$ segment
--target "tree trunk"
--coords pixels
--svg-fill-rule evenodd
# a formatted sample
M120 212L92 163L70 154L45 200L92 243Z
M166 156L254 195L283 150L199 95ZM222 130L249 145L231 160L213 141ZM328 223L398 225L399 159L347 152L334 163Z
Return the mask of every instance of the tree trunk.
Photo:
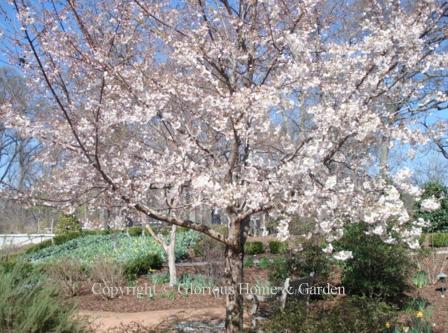
M243 296L240 292L240 287L243 282L243 269L242 258L243 252L231 247L227 245L225 252L225 276L226 298L226 316L225 325L227 333L238 333L243 331Z
M176 232L176 225L171 225L170 240L169 244L161 237L157 236L154 231L148 223L146 228L150 234L154 239L157 242L161 245L167 256L170 279L169 285L173 288L177 282L177 277L175 261L175 254Z
M176 232L176 225L172 225L170 237L170 243L167 248L166 250L168 259L168 263L170 279L169 286L174 287L177 283L177 277L175 261L175 254Z
M249 223L249 219L245 219L247 220L236 223L231 222L228 228L229 234L228 238L234 243L234 246L226 245L225 254L225 271L224 278L226 290L226 318L225 323L226 333L239 333L243 331L243 306L244 298L241 292L241 288L244 281L243 267L244 255L244 244L246 240Z

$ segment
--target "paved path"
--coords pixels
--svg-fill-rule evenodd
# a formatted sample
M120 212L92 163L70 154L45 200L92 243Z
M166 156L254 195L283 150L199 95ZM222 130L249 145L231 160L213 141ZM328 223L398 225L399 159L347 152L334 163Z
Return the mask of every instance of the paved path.
M122 324L126 325L135 322L151 328L155 328L162 323L167 321L190 320L224 319L225 313L225 307L212 307L210 308L188 309L174 309L143 312L123 313L99 311L90 311L82 310L78 313L82 316L86 316L93 321L93 325L97 328L95 333L105 333L108 329L119 326Z

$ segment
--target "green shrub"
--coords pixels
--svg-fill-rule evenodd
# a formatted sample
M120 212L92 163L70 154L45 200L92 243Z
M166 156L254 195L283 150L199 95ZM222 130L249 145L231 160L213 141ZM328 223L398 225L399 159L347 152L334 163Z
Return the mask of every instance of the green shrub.
M253 255L260 254L264 253L264 247L262 242L258 241L254 241L252 242L248 241L247 243L246 241L244 248L245 254L249 255Z
M373 299L354 297L345 297L339 301L336 305L328 309L307 309L305 302L295 301L287 302L284 311L277 311L267 322L266 332L311 333L375 333L384 332L385 323L394 321L395 317L395 309L385 303Z
M143 228L139 226L135 226L127 229L128 234L132 237L142 236L144 233Z
M37 272L30 273L28 267L18 263L13 266L11 270L5 270L4 267L0 267L0 332L11 333L44 333L48 332L61 333L81 333L87 331L86 325L79 320L75 319L75 308L66 302L60 302L58 296L58 290L51 286L46 281L44 276Z
M254 265L254 260L252 258L248 258L244 260L244 267L248 268L252 268Z
M332 263L330 257L323 252L321 246L310 242L303 245L303 250L299 252L290 254L287 261L288 269L290 275L300 277L308 276L313 273L317 282L326 282L332 269Z
M123 234L124 232L123 230L115 229L106 229L102 230L82 230L81 234L84 238L84 236L94 235L98 236L99 235L106 235L119 234Z
M28 248L25 252L27 254L34 253L39 251L42 249L49 247L53 245L53 240L49 239L51 240L47 240L40 242L42 243L34 244Z
M177 227L176 228L176 233L180 234L186 232L190 231L191 229L185 227L181 227L179 226Z
M302 251L294 253L289 253L283 258L278 258L273 261L269 274L269 279L274 285L281 286L287 277L306 277L313 273L316 284L322 283L326 283L332 268L332 262L329 256L323 252L321 247L310 242L304 244Z
M338 249L351 251L354 257L344 262L342 282L349 294L354 295L362 295L387 301L398 301L404 292L409 288L407 282L413 267L404 246L384 243L377 235L365 235L366 228L365 224L356 224L347 228L343 238L335 245Z
M429 235L429 242L432 247L447 247L448 245L448 233L433 233Z
M53 239L54 246L55 245L60 245L77 238L81 237L83 235L79 232L68 232L64 234L56 235Z
M93 236L102 235L106 235L111 234L117 232L110 230L83 230L80 232L70 232L65 234L57 235L51 240L46 240L40 243L33 245L27 249L25 253L28 254L39 252L40 250L48 248L54 245L61 245L72 240L80 237Z
M266 258L261 258L258 263L258 267L262 269L266 269L269 268L270 264L269 260Z
M415 203L414 211L414 215L418 218L422 218L426 221L430 222L430 226L425 229L426 232L440 232L448 231L448 188L442 184L435 182L429 182L424 185L424 190L422 195L421 200ZM426 211L421 209L421 204L423 200L434 197L440 200L441 206L439 209L432 211Z
M80 233L82 228L80 223L75 215L73 215L63 214L59 216L58 221L56 225L55 232L56 235L62 235L68 233Z
M273 286L283 286L284 283L286 278L290 276L288 267L287 263L287 259L283 258L275 258L271 264L270 266L271 268L269 271L269 280Z
M271 254L282 254L287 252L288 248L288 243L275 240L273 240L268 243Z
M191 254L191 250L200 238L200 234L193 230L184 230L176 235L176 241L175 248L176 256L176 260L180 260L188 258ZM214 244L215 248L218 245Z
M160 269L162 265L162 261L159 255L150 253L145 256L135 258L128 261L124 263L124 275L126 279L130 281L135 280L138 276L142 275L146 275L150 269Z

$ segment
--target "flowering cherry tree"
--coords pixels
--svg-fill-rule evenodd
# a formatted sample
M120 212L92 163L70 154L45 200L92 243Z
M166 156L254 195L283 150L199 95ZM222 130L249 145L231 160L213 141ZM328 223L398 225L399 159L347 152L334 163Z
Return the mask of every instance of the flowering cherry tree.
M280 220L279 236L287 239L289 218L295 215L316 217L315 233L323 234L330 245L324 250L332 252L331 242L341 236L344 225L354 220L368 223L370 231L393 243L399 235L414 248L421 227L412 221L400 199L400 190L419 194L408 182L409 174L404 170L392 182L387 174L378 171L379 160L372 150L378 138L386 137L390 146L410 147L427 142L426 132L418 128L418 113L410 111L409 105L442 102L446 97L441 89L427 89L429 80L422 77L447 69L447 58L441 45L445 37L447 6L430 0L401 4L396 0L346 2L308 0L216 1L181 2L134 0L67 1L62 4L43 1L13 1L12 5L16 10L21 27L16 42L25 59L23 69L33 91L47 97L52 110L27 119L6 105L2 105L2 121L29 137L36 138L45 148L40 161L52 171L29 192L4 191L19 198L31 198L37 202L61 206L82 202L94 204L101 197L168 224L193 229L225 244L225 277L228 288L226 322L226 332L241 332L243 298L237 286L243 280L242 260L248 220L254 213L265 212ZM224 235L189 218L192 211L199 206L220 208L226 213L228 233ZM336 253L336 258L347 259L351 253Z

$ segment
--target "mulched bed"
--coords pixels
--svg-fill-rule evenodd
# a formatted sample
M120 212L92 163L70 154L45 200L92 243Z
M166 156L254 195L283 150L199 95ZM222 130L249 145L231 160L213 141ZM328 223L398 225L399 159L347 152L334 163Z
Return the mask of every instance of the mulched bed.
M188 297L178 294L176 288L174 292L175 299L172 294L168 299L167 292L172 289L166 284L156 286L155 292L156 296L152 298L144 296L138 297L134 295L126 295L120 296L114 299L107 299L92 293L92 285L86 283L82 288L80 295L72 298L78 305L79 309L93 311L128 312L136 312L151 311L171 309L216 307L225 306L225 301L224 296L216 297L212 295L188 295ZM245 280L249 283L255 283L258 279L267 280L268 271L253 268L249 268L245 270ZM182 273L196 274L204 274L204 267L179 267L177 271L179 277ZM142 277L136 282L135 287L144 287L145 285L152 286L153 284L146 277Z
M225 307L225 300L224 296L216 297L212 295L188 295L188 297L180 295L174 290L175 299L171 294L171 298L161 296L166 290L170 290L168 284L156 286L156 296L152 298L145 297L139 298L133 295L119 297L111 300L105 299L97 295L93 295L89 285L84 285L81 295L73 298L78 304L80 309L94 311L129 312L136 312L151 311L173 309L196 308L221 307ZM436 289L440 288L440 283L435 284L431 284L420 289L415 289L408 295L414 297L421 297L427 300L432 306L432 315L430 322L434 324L434 333L448 333L448 293L446 293L446 298L442 298L440 292ZM258 280L268 280L268 276L269 270L255 268L245 268L244 276L246 282L253 284ZM179 278L183 273L196 274L207 274L206 267L202 266L195 266L193 267L178 267L177 273ZM340 271L335 271L331 276L330 283L337 285L340 280ZM144 277L137 281L136 286L152 285L151 281ZM436 256L438 262L433 268L440 266L444 260L448 260L446 255L441 254ZM325 301L319 301L317 306L331 307L333 302ZM420 262L422 268L428 269L431 264L430 260L427 262Z

